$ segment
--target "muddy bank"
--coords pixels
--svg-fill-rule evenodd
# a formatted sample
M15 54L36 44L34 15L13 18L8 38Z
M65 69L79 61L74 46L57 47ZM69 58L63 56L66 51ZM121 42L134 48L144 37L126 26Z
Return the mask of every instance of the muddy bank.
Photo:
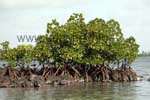
M0 69L0 88L35 88L42 87L48 85L65 85L74 84L78 82L112 82L110 81L118 82L133 81L137 81L138 79L138 77L135 71L130 67L112 69L112 68L105 66L97 66L88 68L88 70L86 66L79 65L79 66L72 67L68 65L63 66L65 67L49 67L51 66L44 67L39 70L35 69L20 67L22 68L15 69L11 67L3 68Z

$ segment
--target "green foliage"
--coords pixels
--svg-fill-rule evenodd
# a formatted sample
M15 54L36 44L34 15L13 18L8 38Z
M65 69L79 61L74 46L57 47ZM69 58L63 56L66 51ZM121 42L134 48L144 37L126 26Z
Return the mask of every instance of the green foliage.
M10 47L9 49L9 43L10 42L6 41L1 43L2 49L2 51L0 53L0 57L1 59L5 59L8 63L9 65L15 67L17 62L16 60L16 56L17 52L16 53L16 48L11 49Z
M127 48L126 55L129 61L129 63L133 62L138 55L138 50L139 46L140 45L136 44L135 38L131 36L131 37L128 38L124 41L126 41L126 45L129 46Z
M43 62L49 59L51 56L50 45L49 47L48 39L46 35L44 35L46 36L42 35L38 37L36 46L34 47L33 52L32 54L34 58L35 58L41 62Z
M3 41L5 42L0 43L1 48L0 53L0 59L5 59L5 54L9 48L9 42L7 41Z
M16 56L16 52L15 49L10 49L6 52L5 57L6 60L10 66L15 67L17 62L16 59L15 54Z
M29 62L33 59L32 54L33 50L33 46L31 45L20 45L18 46L17 46L16 50L17 52L16 57L18 61L21 60L26 61L24 62Z
M138 46L135 41L134 38L124 39L120 26L118 22L114 20L110 20L106 22L105 20L98 18L96 18L87 23L84 22L84 19L82 14L72 14L65 24L61 25L55 20L51 20L53 21L47 25L47 35L49 39L49 43L48 43L51 49L53 57L56 61L60 62L66 61L64 62L72 61L80 63L91 64L101 64L105 62L105 61L110 62L114 62L114 61L123 59L128 58L130 62L134 61L135 57L137 56L138 50Z
M0 44L2 46L2 50L6 50L9 49L9 42L7 41L5 41L1 43Z
M21 45L16 48L11 49L10 47L9 49L9 43L10 42L6 41L0 44L2 46L2 50L0 52L0 57L1 59L5 59L9 62L14 66L20 59L24 61L25 62L29 62L35 59L39 60L40 62L44 62L52 58L56 64L58 64L66 62L71 62L71 61L83 64L101 64L106 62L110 63L111 62L115 62L124 59L128 59L129 63L133 62L137 56L138 52L139 45L135 41L134 37L130 37L126 39L123 36L120 26L118 22L112 19L108 21L104 21L106 20L100 18L96 18L86 23L82 14L78 14L74 13L68 18L67 22L63 24L59 24L56 19L52 20L52 22L47 24L47 33L48 34L39 36L36 42L37 42L34 48L30 45Z
M0 53L2 56L1 58L6 60L10 66L15 67L16 67L16 64L21 60L22 60L27 63L33 60L33 56L32 55L33 49L32 45L20 45L15 48L9 48L9 45L5 45L5 49L3 49Z

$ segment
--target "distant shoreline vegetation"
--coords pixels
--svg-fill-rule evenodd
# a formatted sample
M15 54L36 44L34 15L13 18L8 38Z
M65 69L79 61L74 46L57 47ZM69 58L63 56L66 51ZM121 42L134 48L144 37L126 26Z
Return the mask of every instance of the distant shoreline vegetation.
M144 52L138 54L139 57L144 56L150 56L150 52L146 52L142 51Z

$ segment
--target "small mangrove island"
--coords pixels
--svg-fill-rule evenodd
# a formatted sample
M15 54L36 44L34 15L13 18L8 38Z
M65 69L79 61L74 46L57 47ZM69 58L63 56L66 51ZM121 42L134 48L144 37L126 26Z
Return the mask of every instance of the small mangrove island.
M21 87L19 88L42 87L48 85L64 85L75 84L78 82L116 82L137 81L138 77L137 73L132 68L131 64L135 59L138 55L138 50L139 46L136 42L135 38L131 36L127 38L124 37L120 26L118 22L112 19L106 21L100 18L96 18L87 22L84 19L83 15L79 13L73 13L67 20L65 24L61 24L55 19L51 21L51 22L47 24L47 30L45 35L40 35L36 40L36 46L30 45L19 45L11 49L8 41L3 41L5 42L0 43L1 47L0 54L0 59L7 61L8 64L3 68L0 68L0 88L16 88ZM39 61L39 66L29 64L33 61Z

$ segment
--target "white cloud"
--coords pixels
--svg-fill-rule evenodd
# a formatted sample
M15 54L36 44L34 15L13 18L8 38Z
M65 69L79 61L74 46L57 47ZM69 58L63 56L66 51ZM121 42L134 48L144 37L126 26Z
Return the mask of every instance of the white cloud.
M48 6L53 7L62 7L78 5L79 3L79 5L83 3L84 3L88 2L84 0L80 1L82 0L0 0L0 8L23 8L38 7Z
M118 21L121 25L122 30L125 36L127 37L131 35L135 36L135 37L140 45L140 51L150 51L149 45L150 43L149 39L150 35L150 28L149 30L150 24L150 14L148 13L150 9L150 0L114 0L113 1L109 0L0 0L0 28L1 26L0 32L1 36L0 38L0 42L6 40L10 40L12 44L17 45L16 37L15 36L20 33L20 34L27 33L38 33L45 32L46 28L46 23L50 21L52 18L56 18L61 23L65 22L69 15L75 12L79 13L80 12L84 14L86 21L88 21L96 17L100 17L106 19L104 20L108 20L112 18ZM8 35L11 33L13 36ZM3 9L7 7L7 10ZM26 9L21 9L24 8Z

